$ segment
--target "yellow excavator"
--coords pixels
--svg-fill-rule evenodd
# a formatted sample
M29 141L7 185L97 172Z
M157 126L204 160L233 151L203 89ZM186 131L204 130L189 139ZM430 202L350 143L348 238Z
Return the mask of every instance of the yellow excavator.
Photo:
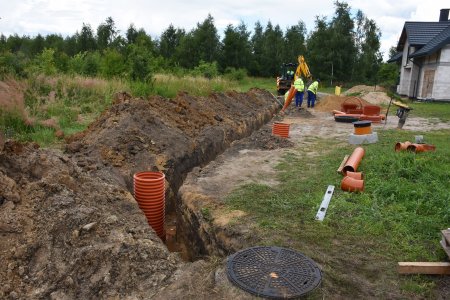
M289 93L283 106L281 113L283 113L290 104L297 91L294 87L293 82L298 78L303 76L303 80L306 86L307 82L312 80L312 75L309 70L309 68L303 56L302 55L298 56L298 58L299 63L293 77L289 83L289 87L285 90L283 94L285 93ZM277 79L277 90L279 86ZM287 86L287 84L284 85Z
M286 63L281 66L281 76L277 78L277 91L278 95L284 95L288 91L295 80L299 77L303 76L305 83L310 80L312 76L309 70L309 68L303 56L299 54L298 59L298 64L290 63ZM296 68L294 74L294 68Z

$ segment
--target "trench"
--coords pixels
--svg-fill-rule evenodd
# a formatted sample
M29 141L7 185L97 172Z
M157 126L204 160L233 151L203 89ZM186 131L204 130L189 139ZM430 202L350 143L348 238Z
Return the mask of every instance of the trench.
M223 129L213 128L208 130L216 130L215 135L216 139L205 139L191 155L182 157L173 164L173 168L166 173L166 177L169 183L169 188L166 192L166 214L165 219L166 239L164 242L170 252L177 252L184 261L193 261L204 258L210 255L224 255L234 251L233 247L229 247L218 235L218 233L202 215L201 210L184 202L179 192L188 174L196 167L202 167L213 161L226 150L232 146L232 142L240 140L249 136L253 133L272 120L273 116L279 109L278 103L274 99L274 104L265 110L248 119L243 122L236 128L231 128Z

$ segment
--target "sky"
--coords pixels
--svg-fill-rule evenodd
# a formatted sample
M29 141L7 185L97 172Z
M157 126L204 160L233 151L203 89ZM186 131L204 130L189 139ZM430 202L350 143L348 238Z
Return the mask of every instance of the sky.
M228 24L237 25L243 21L250 31L258 20L264 27L269 20L273 25L278 24L284 31L289 27L297 24L300 20L305 23L308 33L314 29L314 21L317 16L323 16L330 20L334 12L334 0L317 0L313 1L297 0L218 0L187 0L183 1L175 0L158 1L152 0L10 0L0 0L0 33L7 36L13 34L35 36L39 33L43 35L55 33L65 36L72 35L81 29L83 23L91 25L94 30L109 17L112 17L120 33L124 34L132 22L137 29L142 28L153 38L158 38L161 34L170 24L189 31L211 14L219 34L223 35L224 30ZM386 58L390 47L396 46L405 21L438 21L441 8L450 8L450 2L446 0L349 0L344 2L348 3L354 15L359 8L369 18L374 20L382 32L381 41L381 50Z

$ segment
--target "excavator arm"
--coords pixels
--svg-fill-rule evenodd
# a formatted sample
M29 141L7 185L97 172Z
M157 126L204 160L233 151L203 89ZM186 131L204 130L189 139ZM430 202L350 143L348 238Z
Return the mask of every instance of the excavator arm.
M309 70L309 68L303 56L299 54L298 59L298 63L299 63L296 70L294 80L303 75L307 80L311 79L312 76Z

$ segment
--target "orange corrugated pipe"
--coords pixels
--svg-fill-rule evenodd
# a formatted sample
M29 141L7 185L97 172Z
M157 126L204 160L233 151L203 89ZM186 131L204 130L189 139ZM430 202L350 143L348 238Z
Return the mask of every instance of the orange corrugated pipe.
M342 171L345 176L347 172L348 171L354 172L356 171L359 164L365 153L364 149L361 147L357 147L353 152L349 158L344 166Z
M287 138L289 137L289 132L290 124L278 122L274 122L272 129L272 133L273 135L277 135L282 137Z
M134 196L140 208L144 213L147 219L148 224L149 224L160 238L164 241L165 237L164 220L165 222L165 175L161 172L152 172L146 171L137 173L133 175L134 189Z

